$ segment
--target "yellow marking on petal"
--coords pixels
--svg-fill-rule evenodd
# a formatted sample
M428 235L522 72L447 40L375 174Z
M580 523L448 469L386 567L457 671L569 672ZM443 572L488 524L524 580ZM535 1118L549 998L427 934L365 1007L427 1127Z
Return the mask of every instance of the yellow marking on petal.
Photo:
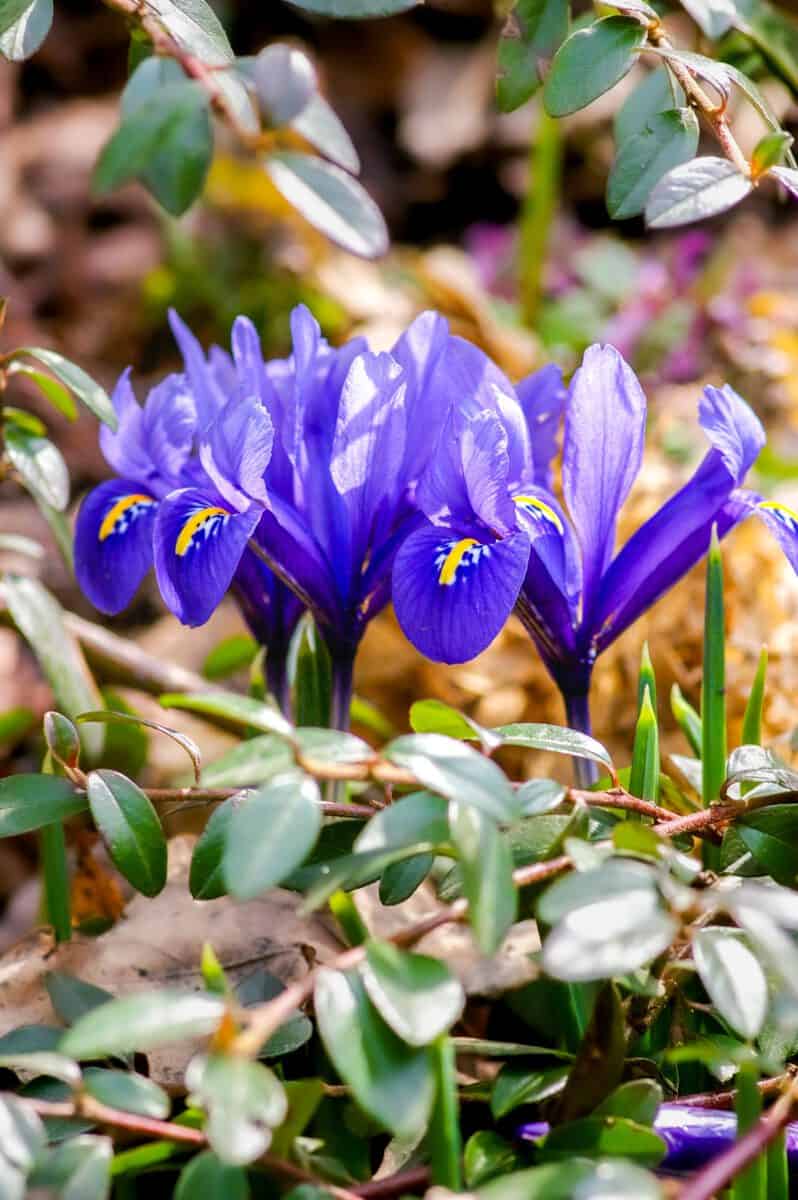
M561 520L553 509L547 504L536 496L526 495L518 495L513 498L513 502L517 505L533 507L542 513L556 528L561 535L565 534Z
M184 556L190 547L194 534L211 518L217 515L226 516L230 515L227 510L216 506L211 506L197 511L188 519L182 528L176 542L175 551L178 556Z
M455 580L457 571L466 552L472 547L479 544L476 538L464 538L457 542L447 554L439 573L438 583L445 586L451 585Z
M761 509L768 509L784 515L798 526L798 511L797 511L782 503L777 501L761 501L758 506Z
M120 517L131 508L140 503L144 503L148 505L155 503L151 496L144 494L129 494L116 501L109 510L101 523L98 536L100 542L106 540L113 532Z

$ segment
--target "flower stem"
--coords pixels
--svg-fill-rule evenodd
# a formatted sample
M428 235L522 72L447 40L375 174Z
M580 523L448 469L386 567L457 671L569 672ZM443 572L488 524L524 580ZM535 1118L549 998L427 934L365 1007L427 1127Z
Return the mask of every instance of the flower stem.
M567 724L571 729L588 735L592 733L589 705L589 693L569 694L564 693L563 698L565 703ZM574 758L574 775L578 787L588 789L598 780L598 766L593 760Z
M353 673L354 663L353 658L341 659L335 658L332 662L332 679L330 717L330 727L337 730L348 731L350 726L350 713L353 690Z
M535 326L542 296L544 274L551 228L559 203L562 168L562 140L557 120L549 116L540 104L535 135L530 146L530 179L520 219L519 274L519 292L524 322L531 327Z

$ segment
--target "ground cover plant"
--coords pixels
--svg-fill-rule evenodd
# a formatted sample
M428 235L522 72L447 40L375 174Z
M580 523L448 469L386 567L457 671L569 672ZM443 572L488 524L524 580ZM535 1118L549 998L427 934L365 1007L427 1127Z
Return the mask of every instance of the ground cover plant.
M95 619L69 612L35 574L42 547L19 533L0 533L0 549L21 564L1 578L5 616L29 645L53 698L40 726L21 707L0 715L0 740L29 745L27 768L0 777L0 838L29 837L39 857L42 932L1 959L0 1197L290 1196L295 1200L465 1194L497 1200L547 1197L787 1198L798 1139L792 1119L798 1105L798 777L785 744L768 745L764 714L772 693L765 647L746 683L742 721L730 713L728 675L739 611L727 602L741 524L754 542L773 540L788 595L798 594L798 514L776 485L790 475L767 440L757 396L717 378L691 390L690 466L619 539L633 486L646 478L647 387L617 347L574 332L566 353L513 376L434 308L420 306L385 349L358 335L328 340L306 304L291 307L287 353L271 354L248 315L236 316L224 345L212 345L171 309L177 368L147 380L127 369L109 393L77 363L46 347L5 344L0 360L4 481L33 498ZM674 48L664 14L636 2L569 19L563 5L520 3L499 46L499 103L512 109L540 87L546 108L531 150L539 166L553 146L551 122L593 102L649 53L662 65L647 78L644 128L621 111L607 201L614 218L646 211L651 227L715 214L751 194L765 177L795 191L790 139L752 81L774 72L793 84L793 26L777 9L689 4L711 57ZM101 191L136 177L174 214L196 200L212 158L211 111L305 217L351 252L373 256L387 247L383 217L354 177L358 160L304 53L287 44L235 61L220 23L204 2L121 6L131 25L133 53L120 126L102 151L95 178ZM477 658L513 621L527 638L515 652L541 663L560 706L560 720L481 721L455 705L417 692L399 728L353 688L372 631L392 605L406 652L433 674ZM602 658L696 567L702 573L703 653L691 703L677 685L666 697L645 643L632 680L634 726L620 751L593 734ZM244 624L209 650L201 676L102 624L133 607L151 578L189 641L234 600ZM36 408L17 403L22 382L69 422L85 409L97 421L107 477L81 495L70 520L70 472ZM537 252L552 234L544 170L519 221L517 312L540 308ZM0 6L0 50L13 61L36 51L50 24L49 3ZM771 129L745 153L734 137L726 101L734 83ZM388 14L409 4L303 0L304 10L344 19ZM77 880L106 891L105 917L85 919ZM153 780L151 758L165 742L181 756L167 783ZM697 112L726 157L697 154ZM157 703L132 705L114 686L131 681ZM680 753L662 752L666 720L680 730ZM195 836L166 836L187 813Z

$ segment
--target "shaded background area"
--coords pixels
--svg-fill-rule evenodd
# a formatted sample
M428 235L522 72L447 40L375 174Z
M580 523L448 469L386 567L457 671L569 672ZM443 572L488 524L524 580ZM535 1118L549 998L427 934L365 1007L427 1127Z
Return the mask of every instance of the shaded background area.
M590 109L563 123L564 176L544 272L544 297L534 329L523 323L517 301L517 220L525 189L536 180L529 147L538 121L534 102L506 117L494 108L495 50L500 27L487 0L448 0L384 22L309 21L285 3L218 5L237 54L254 53L274 38L294 38L314 55L325 90L362 155L363 182L386 215L395 245L386 261L369 265L330 247L280 200L261 170L235 157L221 138L204 199L179 223L165 217L137 185L97 200L89 182L98 152L115 126L128 55L125 22L99 4L61 3L52 33L32 62L0 70L0 292L10 299L4 342L58 347L110 387L122 368L133 363L139 392L177 363L164 315L175 304L205 342L225 340L234 314L247 311L261 330L267 354L287 354L289 311L299 300L309 304L333 341L364 330L377 348L387 347L417 311L431 305L447 313L455 329L479 342L515 380L554 356L570 370L587 343L604 338L618 345L644 376L651 406L648 458L623 520L622 534L630 532L685 480L703 451L695 416L702 383L730 380L752 403L770 430L759 481L769 493L795 506L798 498L798 240L795 212L771 194L757 197L734 217L683 233L644 239L639 221L610 226L602 194L613 153L610 117L636 81L632 76ZM357 689L401 729L411 700L436 694L488 723L563 719L555 692L520 629L512 625L477 662L449 670L420 661L387 613L371 629L358 668ZM725 558L730 587L730 711L738 726L762 641L769 641L772 666L766 722L778 750L789 755L798 683L798 585L778 552L757 529L745 527L731 537ZM668 716L667 695L675 680L695 703L700 669L703 576L700 568L605 655L595 677L595 731L627 759L635 715L635 681L642 639L648 636L659 679L666 749L685 749ZM233 606L224 606L206 629L188 632L165 614L151 581L128 613L109 623L155 655L199 671L212 645L241 627ZM39 572L68 608L97 619L78 593L35 506L8 480L0 485L0 531L26 533L48 546ZM54 416L22 382L14 381L7 402L28 404L46 420L71 469L75 498L105 474L92 419L85 414L73 425ZM27 707L38 721L52 700L30 653L12 631L0 628L0 710ZM173 781L185 767L171 744L154 739L150 771L153 783ZM0 842L0 875L12 885L28 875L32 851ZM4 770L30 769L37 762L37 742L25 733L6 741ZM771 80L763 85L771 105L788 123L796 117L786 88ZM209 759L226 744L223 737L186 718ZM737 125L744 146L756 142L759 126L741 111ZM568 767L537 757L534 770L561 775ZM127 698L146 714L154 702L131 692Z

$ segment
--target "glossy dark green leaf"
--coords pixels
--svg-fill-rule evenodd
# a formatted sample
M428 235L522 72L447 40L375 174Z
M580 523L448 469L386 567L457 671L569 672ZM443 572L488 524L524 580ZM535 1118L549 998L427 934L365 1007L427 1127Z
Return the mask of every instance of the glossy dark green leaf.
M365 258L381 257L388 249L388 234L381 212L363 187L353 178L337 166L312 155L291 151L282 151L269 155L264 161L265 169L278 191L317 229L342 248Z
M379 884L379 896L381 904L390 906L402 903L412 895L427 877L434 864L435 856L431 853L422 853L399 862L388 865L382 873Z
M518 723L499 727L494 731L502 736L502 744L589 759L600 763L611 771L613 770L612 759L604 746L592 737L574 730L554 725L534 723Z
M295 760L291 745L281 737L266 734L243 740L203 768L202 783L204 787L224 787L243 788L259 785L293 767Z
M68 389L56 379L37 370L18 360L12 360L8 370L9 375L20 375L34 383L39 390L51 404L69 420L74 421L77 417L77 409L74 398Z
M428 956L403 951L387 942L372 941L367 944L365 961L361 968L361 975L370 1000L385 1021L402 1040L413 1046L425 1046L449 1030L462 1013L465 1001L462 985L451 973L444 963Z
M736 822L734 827L741 840L761 866L779 883L786 885L795 885L798 875L798 804L779 804L756 810L743 816Z
M477 1193L479 1200L574 1200L578 1193L576 1189L583 1186L595 1172L594 1164L584 1161L576 1161L534 1167L497 1178L480 1187Z
M651 1172L633 1163L617 1159L606 1159L596 1165L589 1178L583 1179L574 1195L579 1200L663 1200L663 1190L656 1176Z
M71 1090L81 1085L81 1072L77 1063L72 1059L55 1051L46 1050L24 1053L0 1054L0 1068L5 1068L16 1072L34 1076L47 1076L65 1083Z
M718 927L698 930L693 940L693 958L700 978L718 1012L736 1033L749 1040L757 1036L763 1026L768 1004L766 979L758 960L735 930Z
M391 761L410 770L422 785L446 798L478 809L495 820L501 821L512 820L517 813L517 802L513 791L505 775L498 766L471 746L440 734L429 733L408 735L397 738L385 747L384 754Z
M218 691L195 693L167 693L158 698L163 707L188 710L238 726L249 726L262 732L274 734L289 742L294 741L295 731L293 725L275 708L254 698L231 692Z
M195 1057L186 1070L186 1085L191 1093L190 1102L205 1109L207 1116L205 1130L211 1146L223 1161L233 1165L243 1165L251 1162L265 1152L271 1141L271 1130L281 1124L287 1113L287 1102L283 1086L275 1074L261 1063L238 1056L214 1053Z
M52 710L45 713L43 721L43 731L49 752L57 762L64 766L71 768L77 766L80 755L80 744L78 732L74 724L62 714Z
M0 1054L24 1054L56 1050L64 1030L53 1026L32 1024L16 1027L0 1037Z
M509 1175L520 1162L518 1154L511 1144L492 1130L484 1129L473 1134L466 1143L464 1150L464 1170L466 1186L470 1189L476 1189L494 1178Z
M115 999L85 1014L65 1033L60 1046L61 1051L79 1060L100 1058L142 1051L183 1039L206 1036L214 1032L224 1013L225 1005L221 998L211 994L160 990Z
M563 803L566 795L566 789L564 785L552 780L538 779L527 781L520 786L516 794L520 809L520 816L524 818L549 814Z
M498 55L497 97L500 110L506 112L513 111L530 98L542 82L545 66L567 36L569 23L569 9L567 0L519 0L509 17L499 44Z
M197 1200L198 1196L202 1196L203 1200L250 1200L250 1188L244 1168L223 1163L212 1150L204 1150L183 1167L175 1189L174 1200Z
M615 219L625 219L642 213L652 190L666 172L693 157L697 149L699 132L697 119L691 108L671 110L651 116L641 132L621 143L608 180L607 189L607 204L610 215Z
M310 99L306 106L291 122L291 128L303 137L326 158L351 174L358 174L360 170L360 160L356 149L346 129L332 108L320 94L316 93Z
M643 25L635 19L611 15L571 34L556 53L544 86L544 102L549 115L561 117L585 107L616 84L631 70L646 40L646 31Z
M250 1190L245 1169L225 1163L210 1149L195 1156L182 1170L175 1189L174 1200L196 1200L200 1197L204 1200L249 1200Z
M411 9L423 0L289 0L295 6L310 12L325 16L349 19L356 19L386 16Z
M685 101L682 89L672 78L666 68L662 66L648 72L630 94L616 114L614 121L614 132L616 143L620 146L643 131L651 118L666 111L684 106Z
M753 185L729 160L705 155L672 169L657 184L649 197L645 211L647 226L657 229L674 227L715 216L736 205L750 193Z
M0 55L12 61L22 61L32 56L39 48L50 30L53 18L53 0L1 0L0 5Z
M27 1173L43 1152L46 1144L45 1130L39 1117L16 1097L9 1094L0 1094L0 1141L3 1157L13 1166Z
M104 769L90 773L88 778L87 793L92 815L115 865L137 890L148 896L157 895L165 885L167 870L167 846L160 820L150 800L138 786L119 772Z
M462 740L478 741L484 751L489 752L501 746L501 737L492 731L481 726L469 717L441 701L434 699L416 701L411 706L409 716L411 726L415 733L435 733Z
M189 878L189 888L194 900L211 900L227 894L227 886L224 875L223 863L226 840L235 809L240 799L231 797L216 808L212 813L202 833L195 844L190 865Z
M137 177L142 179L167 211L177 216L186 211L202 189L212 155L213 142L206 94L198 84L185 80L163 85L152 95L138 104L124 106L122 123L102 151L95 170L93 181L96 192L103 194ZM138 71L148 70L152 60L146 60Z
M446 843L449 839L448 806L443 798L430 792L422 791L401 797L392 804L379 811L367 822L355 843L355 849L359 852L399 848L423 842L434 844Z
M58 1017L67 1024L72 1024L87 1013L113 999L112 994L101 988L66 972L58 971L48 971L44 978L44 983L54 1010Z
M491 1111L495 1119L499 1119L520 1106L540 1102L556 1095L563 1089L571 1067L565 1064L554 1067L532 1069L526 1066L513 1064L512 1066L504 1065L495 1081L491 1097Z
M36 579L9 574L4 576L2 588L13 621L32 648L53 691L56 708L74 720L83 711L101 708L101 697L75 639L66 628L62 609L52 595ZM104 739L102 727L81 730L81 740L84 751L92 762L102 751Z
M540 1159L551 1161L565 1161L577 1157L619 1157L650 1166L656 1166L665 1155L666 1145L662 1138L651 1129L624 1118L610 1117L587 1117L557 1127L550 1132L539 1152Z
M368 763L376 758L375 751L362 739L352 734L335 729L304 727L296 730L296 742L302 755L306 760L324 763Z
M34 830L84 811L87 807L86 796L76 791L74 785L64 778L50 775L20 774L0 779L0 837L7 837Z
M433 1100L435 1083L429 1056L425 1049L410 1048L388 1027L370 1003L362 981L355 975L324 969L319 972L314 995L315 1007L319 1029L327 1052L340 1076L352 1089L354 1096L362 1107L396 1136L417 1135L426 1125Z
M665 949L677 932L677 923L661 908L652 870L642 864L626 860L611 860L606 865L563 878L547 890L538 906L539 918L554 926L543 946L543 966L551 976L567 981L577 982L625 975L650 961Z
M469 904L469 919L478 947L486 954L495 953L516 918L518 899L512 878L513 862L509 842L499 831L494 821L477 808L454 801L450 806L450 827L453 841L457 850L464 894Z
M557 880L546 889L537 904L537 918L545 924L554 925L573 911L622 896L627 897L631 906L637 906L640 912L647 910L656 899L656 875L653 869L647 865L623 858L612 858L603 865L590 870L573 872Z
M223 871L228 890L239 898L248 899L255 897L283 880L289 873L302 864L316 842L322 821L319 789L316 781L298 770L277 777L258 791L248 796L232 812L224 846Z
M315 68L309 57L297 48L286 43L274 43L260 51L253 63L253 76L256 92L264 117L270 125L277 126L288 124L301 113L317 90L318 84Z
M212 681L223 679L252 663L258 650L257 644L251 636L244 634L234 634L217 644L206 657L202 669L203 676Z
M157 126L160 132L158 138L153 140L138 174L143 184L167 211L178 217L188 208L201 192L213 152L213 137L209 111L204 94L196 91L193 97L185 89L186 77L179 65L171 59L153 55L143 61L129 79L121 98L122 124L115 137L123 141L143 139L145 127ZM160 106L161 116L156 115Z
M43 365L103 423L113 430L117 429L118 423L115 411L106 391L81 368L57 352L50 349L38 347L25 347L15 351L15 355L27 355Z
M594 1110L594 1116L618 1116L630 1119L641 1125L653 1125L660 1105L663 1101L663 1090L654 1079L641 1078L624 1083L612 1091Z
M111 1183L110 1173L113 1145L110 1138L84 1134L79 1134L52 1148L48 1156L35 1171L31 1181L34 1186L55 1190L60 1200L106 1200L110 1193Z
M134 1072L89 1067L84 1074L84 1088L96 1100L112 1108L158 1119L164 1119L169 1115L171 1104L168 1094L150 1079Z
M56 447L46 438L32 435L14 425L6 425L4 431L4 444L9 459L25 486L34 496L62 512L69 502L69 476L65 461Z

